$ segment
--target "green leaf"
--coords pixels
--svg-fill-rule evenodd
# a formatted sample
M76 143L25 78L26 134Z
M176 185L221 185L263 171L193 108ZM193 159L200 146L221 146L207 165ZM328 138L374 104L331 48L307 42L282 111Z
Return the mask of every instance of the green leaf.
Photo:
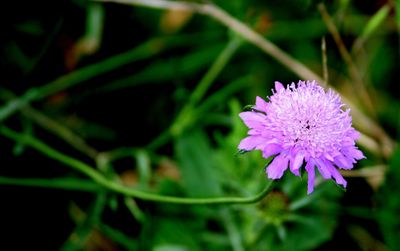
M176 140L175 150L176 154L182 174L183 182L188 196L195 197L215 197L222 194L222 191L218 182L218 180L215 163L213 159L213 152L208 142L206 134L199 130L195 130L184 134Z
M193 222L186 222L181 220L175 219L170 219L164 218L164 219L157 221L153 227L158 230L154 234L153 246L152 250L189 250L198 251L202 250L199 246L199 244L196 239L196 235L197 231L195 231L196 226L193 225Z
M362 35L361 35L364 40L371 36L382 24L385 20L389 14L390 8L388 4L386 4L376 12L368 22L362 32Z

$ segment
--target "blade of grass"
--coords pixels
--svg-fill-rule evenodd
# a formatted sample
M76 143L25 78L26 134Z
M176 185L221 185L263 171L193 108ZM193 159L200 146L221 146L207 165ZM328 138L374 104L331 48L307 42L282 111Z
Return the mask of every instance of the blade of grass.
M120 231L116 229L109 226L109 225L103 223L99 225L99 230L108 237L115 241L117 243L122 246L127 250L138 250L138 244L136 239L131 238Z
M377 31L377 30L387 18L388 17L390 12L390 8L389 4L385 4L373 15L364 27L364 28L361 34L356 40L353 45L352 50L353 53L357 53L361 48L366 41L370 38L373 33Z
M125 205L136 220L143 223L145 220L145 216L143 212L140 209L136 203L134 199L131 198L126 196L124 199L124 203Z

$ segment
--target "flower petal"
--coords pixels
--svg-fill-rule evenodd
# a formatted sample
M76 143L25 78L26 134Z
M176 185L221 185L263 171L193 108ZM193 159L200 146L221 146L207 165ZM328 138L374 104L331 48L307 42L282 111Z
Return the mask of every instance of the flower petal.
M346 181L340 173L330 162L326 161L325 163L336 182L338 184L343 185L343 187L345 187L347 186L347 182Z
M276 92L278 92L283 89L284 89L284 88L283 84L277 81L275 81L275 88Z
M240 150L244 150L249 151L255 149L258 145L262 144L265 140L266 139L260 136L249 136L245 138L240 142L240 143L238 147Z
M319 171L324 179L330 179L332 176L330 170L326 165L324 161L319 159L314 160L316 161L317 167Z
M331 154L327 153L324 153L324 157L328 160L333 162L334 160Z
M354 146L353 147L349 147L342 149L342 151L348 159L349 158L359 160L365 158L364 154Z
M282 151L282 147L281 146L277 144L271 143L272 144L267 144L262 151L262 155L264 158L268 158L273 155L280 153Z
M344 146L354 146L355 144L355 142L353 138L346 136L348 137L345 137L342 139L342 143L340 143Z
M265 115L259 113L253 112L243 112L239 114L240 117L246 125L250 128L258 128L262 129L264 127L264 123L266 119Z
M353 168L353 165L352 160L351 160L346 157L342 155L339 155L334 158L335 161L334 162L338 167L343 169L348 170Z
M291 166L291 170L298 170L301 166L303 162L305 155L303 151L299 151L293 158L293 155L290 162Z
M261 132L259 130L255 129L251 129L248 131L248 135L261 135Z
M315 176L314 161L310 160L311 161L308 161L305 167L306 170L308 174L308 185L307 194L311 194L313 192L314 188Z
M285 157L287 156L278 155L280 156L276 156L272 162L269 165L266 170L267 174L268 174L268 178L273 179L278 179L282 177L284 172L288 167L288 159Z
M354 129L349 132L349 136L354 140L356 140L360 138L361 134L357 131Z
M262 98L257 96L256 99L256 103L254 107L254 109L259 110L257 111L267 112L267 108L269 105L269 103L268 103L263 99Z
M274 158L271 163L266 169L269 178L274 179L280 178L288 168L295 176L300 176L300 171L304 162L308 173L308 195L314 191L316 168L324 179L334 179L338 184L346 186L346 182L340 173L338 169L352 169L354 164L359 160L365 157L355 144L360 135L352 126L352 119L350 113L350 109L346 109L338 93L331 90L326 91L314 80L300 80L297 84L293 82L286 86L276 80L271 96L266 98L256 97L255 103L251 112L244 112L239 115L249 129L247 138L240 142L239 148L246 150L260 150L264 158Z

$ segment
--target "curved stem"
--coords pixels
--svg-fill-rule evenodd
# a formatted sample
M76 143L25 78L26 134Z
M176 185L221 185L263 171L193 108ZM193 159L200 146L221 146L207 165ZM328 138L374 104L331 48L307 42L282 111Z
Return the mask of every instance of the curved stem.
M139 199L158 202L185 204L248 204L258 202L267 195L273 185L271 180L262 191L254 196L246 197L227 197L205 198L186 198L160 195L158 194L150 193L127 187L109 180L106 178L99 172L88 165L76 159L70 157L50 147L41 141L31 136L20 134L6 127L2 126L0 129L0 133L7 137L16 141L21 142L35 149L49 157L67 165L68 166L84 174L100 185L110 190L127 196L131 196Z

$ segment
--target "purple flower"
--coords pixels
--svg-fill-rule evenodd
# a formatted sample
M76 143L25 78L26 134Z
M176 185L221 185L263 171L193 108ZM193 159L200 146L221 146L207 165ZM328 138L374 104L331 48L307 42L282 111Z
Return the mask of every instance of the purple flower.
M339 95L331 90L327 92L314 81L300 81L297 85L293 83L285 89L281 83L275 81L275 90L267 102L260 97L256 97L256 104L252 107L252 111L242 112L239 116L249 128L248 136L241 141L238 148L245 151L261 150L264 158L275 157L266 170L269 179L279 179L288 168L295 176L300 176L300 169L305 161L305 169L308 174L308 194L312 193L314 188L315 172L315 166L323 178L328 179L333 178L339 184L346 188L347 183L337 169L353 169L353 164L358 160L365 158L362 152L354 144L360 135L352 126L351 118L349 114L350 109L342 110L344 105L341 101Z

